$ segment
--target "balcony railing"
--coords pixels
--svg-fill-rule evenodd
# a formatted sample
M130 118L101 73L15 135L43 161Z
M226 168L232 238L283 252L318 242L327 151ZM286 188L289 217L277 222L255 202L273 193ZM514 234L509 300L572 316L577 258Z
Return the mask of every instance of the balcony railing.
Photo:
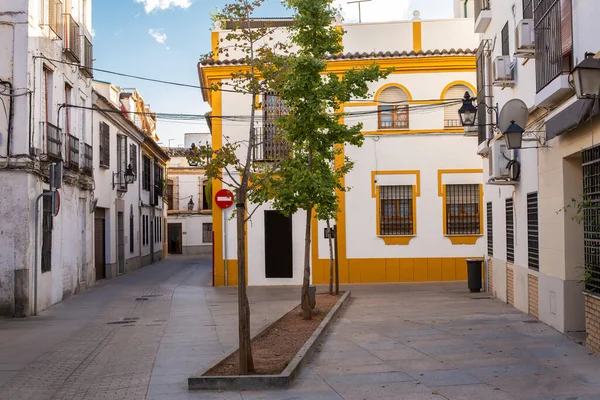
M570 53L568 44L566 47L562 40L572 40L567 37L563 38L562 17L561 0L539 0L534 11L535 28L536 90L539 92L563 72L569 71L570 65Z
M53 160L62 161L62 133L60 129L56 126L48 122L42 123L42 131L45 138L45 154L49 160Z
M62 13L62 6L63 8L62 0L46 0L43 6L42 25L47 25L52 33L54 34L57 39L62 39L62 23L61 19Z
M67 152L67 167L71 169L78 170L80 166L80 162L79 155L80 152L79 147L80 142L79 139L70 134L66 134Z
M445 119L444 122L444 127L447 128L462 128L462 125L460 119Z
M64 14L65 22L65 39L64 48L65 52L78 62L81 60L81 31L80 27L75 20L71 14Z
M82 65L80 68L81 72L90 78L93 78L93 46L91 42L88 38L84 36L83 41L83 60Z
M475 0L474 6L474 10L475 14L474 15L476 21L478 17L482 10L490 10L491 0Z
M93 171L93 150L92 146L84 143L83 146L83 150L82 169L85 174L91 175Z
M253 157L255 161L277 161L289 157L290 151L290 145L278 132L278 128L271 124L267 124L263 127L259 127L255 128L255 144L253 150Z

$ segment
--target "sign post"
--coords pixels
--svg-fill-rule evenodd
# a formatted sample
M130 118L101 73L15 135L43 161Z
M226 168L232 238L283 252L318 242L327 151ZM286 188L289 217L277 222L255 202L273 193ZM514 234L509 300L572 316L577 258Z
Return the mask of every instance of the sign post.
M220 189L215 195L215 204L223 210L223 249L224 271L224 286L228 286L228 274L227 251L227 214L226 210L232 206L234 202L234 197L233 193L229 190L225 189Z

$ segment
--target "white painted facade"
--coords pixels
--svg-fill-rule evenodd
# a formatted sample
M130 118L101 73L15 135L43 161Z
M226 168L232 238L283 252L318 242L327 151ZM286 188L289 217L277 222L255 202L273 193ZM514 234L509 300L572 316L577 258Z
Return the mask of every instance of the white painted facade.
M594 145L593 130L597 128L595 122L582 123L571 131L548 135L548 123L554 118L566 118L559 113L577 101L568 82L568 72L581 62L586 52L596 53L600 48L599 34L600 28L595 22L600 14L600 5L590 0L572 0L572 50L563 72L542 88L536 80L536 70L541 70L544 64L534 57L527 60L516 58L515 29L523 18L523 2L517 1L510 7L492 5L490 9L483 12L491 14L491 19L481 38L490 40L491 47L485 52L487 105L498 105L500 110L509 99L517 98L523 100L529 109L529 122L524 136L523 149L514 152L514 156L520 162L521 172L519 181L509 186L485 185L484 192L485 201L492 203L493 217L493 251L488 251L488 263L492 272L493 291L500 301L512 301L515 307L526 313L538 313L539 319L562 332L585 330L584 300L582 280L583 250L583 227L572 220L572 213L560 211L573 199L582 195L582 176L581 151ZM514 87L492 87L489 64L502 53L502 29L508 23L509 54L514 65ZM528 236L527 194L538 193L539 245L539 271L530 265ZM514 262L507 263L506 198L514 199ZM489 157L484 155L484 182L489 178ZM508 288L507 267L514 273L513 292ZM488 131L488 138L477 147L480 154L486 151L486 143L494 135ZM537 292L527 284L530 276L539 283ZM552 1L532 2L532 8L548 3ZM490 143L504 140L499 134ZM495 121L489 116L488 123ZM534 33L540 35L541 29Z
M1 0L0 8L0 76L3 106L7 113L0 112L0 178L6 191L0 200L0 280L0 314L24 316L43 310L69 296L94 284L92 234L93 219L89 206L93 184L91 169L84 164L85 145L92 145L90 110L60 106L66 104L89 108L92 104L91 71L63 64L67 62L78 64L82 67L91 66L91 58L86 56L85 49L91 49L92 0L72 0L70 9L63 9L50 16L42 11L42 5L49 2L40 0ZM43 200L39 202L40 215L38 242L34 244L36 197L48 189L48 163L52 161L65 161L60 213L45 225L41 221ZM48 155L48 129L61 141L52 147L53 159ZM72 136L73 151L69 152L68 133ZM44 226L51 235L43 236ZM48 270L42 273L42 260ZM71 39L67 39L69 32L73 32ZM47 128L49 123L57 128ZM5 116L11 116L10 124ZM37 305L33 301L37 293ZM39 250L35 259L35 248Z
M198 255L212 255L212 219L209 201L205 199L208 180L203 169L197 166L190 166L186 157L190 148L164 148L171 158L168 165L168 237L167 241L169 254ZM194 142L189 143L204 143L211 138L203 134L186 134L186 141L188 141L188 135L193 135ZM190 211L190 200L192 203Z
M481 185L482 181L480 158L471 150L477 146L477 138L465 136L461 127L445 126L444 101L457 103L466 90L473 92L475 81L473 53L454 53L458 49L476 49L479 39L472 33L473 19L459 18L439 21L416 20L404 22L344 25L345 34L343 40L345 54L380 52L424 52L419 54L385 58L387 66L398 65L399 71L369 86L370 94L367 99L357 99L346 105L345 123L350 124L362 123L366 141L361 148L346 146L344 154L356 162L354 168L346 177L345 182L351 189L345 196L345 205L342 211L345 229L337 234L344 243L340 257L345 265L342 280L348 282L424 281L459 280L467 278L453 271L461 269L465 258L484 256L485 246L482 230L468 238L450 238L444 231L444 196L439 193L445 190L445 185L460 184ZM248 225L248 284L253 285L296 285L302 282L306 212L301 212L292 216L292 278L266 278L265 257L270 250L265 247L265 212L273 208L266 203L254 213ZM406 185L421 188L415 203L415 232L404 244L388 243L378 233L377 201L372 192L374 187L385 185ZM213 206L216 237L215 274L224 274L223 268L232 274L229 264L236 260L236 220L231 218L232 209L222 211ZM405 129L378 128L378 92L388 87L402 88L408 98L409 108L409 126ZM320 265L329 261L328 241L324 237L325 221L320 221L312 226L317 228L312 247L313 284L325 281ZM251 98L237 93L220 92L218 108L223 115L249 115ZM248 128L244 123L224 121L215 128L213 121L213 144L219 135L232 142L247 140ZM398 264L404 261L425 267L420 276L397 276ZM422 57L432 64L430 71L420 70L401 72L402 67ZM453 67L433 67L451 49ZM456 84L462 89L458 98L448 99L444 94ZM212 40L226 37L227 31L215 29ZM439 264L452 269L451 274L436 273ZM219 65L206 63L205 77L209 77L211 68L218 69ZM285 28L279 28L273 37L283 41ZM219 63L227 64L227 58L220 54ZM224 277L215 276L218 286ZM259 109L257 118L260 122L263 113ZM336 61L330 61L331 68L336 68ZM342 62L350 65L352 61L345 58ZM242 146L237 156L244 157ZM450 113L458 120L457 112ZM371 181L375 171L376 182ZM249 212L255 209L250 203Z

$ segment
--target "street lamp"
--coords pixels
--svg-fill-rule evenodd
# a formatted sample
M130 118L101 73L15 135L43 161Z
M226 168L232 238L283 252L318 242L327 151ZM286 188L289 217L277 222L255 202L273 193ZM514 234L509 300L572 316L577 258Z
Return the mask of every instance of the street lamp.
M600 59L594 58L594 53L586 53L584 60L575 67L571 73L571 78L575 87L576 93L578 99L594 99L600 97Z
M190 197L190 199L188 203L188 211L193 211L195 203L194 205L194 203L192 197Z
M133 184L135 181L136 175L132 168L131 164L129 164L124 174L126 184Z
M522 146L523 133L526 131L512 120L508 127L503 133L506 140L507 148L510 149L520 149Z
M136 175L132 168L131 164L129 164L125 171L113 172L113 181L112 183L113 189L118 185L121 189L126 191L126 185L133 184L136 178Z
M475 125L476 120L477 108L473 104L473 99L468 92L466 92L462 101L463 102L462 107L458 110L460 120L462 126L467 126L471 127Z

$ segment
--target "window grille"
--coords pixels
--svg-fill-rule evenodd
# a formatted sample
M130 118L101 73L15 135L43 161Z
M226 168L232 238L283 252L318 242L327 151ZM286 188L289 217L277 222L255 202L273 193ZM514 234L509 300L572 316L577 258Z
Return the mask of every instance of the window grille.
M42 242L41 265L41 269L42 273L51 271L52 247L52 241L53 219L52 213L53 209L52 204L52 196L43 196L42 225Z
M506 201L506 253L507 262L514 263L514 204L512 198L508 198Z
M414 235L413 216L413 186L403 185L405 186L379 186L380 194L380 235L384 236L389 235Z
M585 205L583 217L584 225L584 274L585 290L591 293L600 293L600 145L589 149L584 150L582 154L583 168L583 193Z
M100 158L99 162L101 167L109 168L110 164L110 130L109 125L103 122L100 122Z
M81 38L81 29L79 25L70 13L64 14L65 20L65 34L64 49L66 53L71 55L72 58L78 62L81 60L81 53L82 49Z
M493 209L492 202L488 202L486 206L487 228L487 252L488 256L492 256L493 258Z
M478 143L479 145L487 140L487 119L486 96L486 71L485 42L482 41L476 53L476 68L477 90L477 115Z
M83 170L85 174L91 175L93 171L93 151L92 146L89 145L84 143L83 148L84 153L83 154Z
M533 19L533 0L523 0L523 19Z
M149 191L150 189L150 167L151 161L149 157L145 156L143 156L143 177L142 186L143 190L145 190Z
M212 243L212 223L204 223L202 224L203 232L203 243Z
M290 146L281 133L278 125L278 121L281 117L289 114L289 109L280 97L272 93L268 93L263 95L262 109L263 113L263 122L262 127L255 127L255 144L253 154L255 161L277 161L288 157L290 152Z
M474 235L481 234L480 229L480 185L476 184L460 184L456 185L446 185L446 235Z
M137 180L138 169L138 165L137 158L138 158L137 153L137 148L135 144L130 144L129 148L130 148L129 156L130 156L129 160L129 164L130 164L135 175L135 180Z
M538 216L538 192L534 192L527 194L527 220L528 242L528 265L530 269L539 270L539 239Z

